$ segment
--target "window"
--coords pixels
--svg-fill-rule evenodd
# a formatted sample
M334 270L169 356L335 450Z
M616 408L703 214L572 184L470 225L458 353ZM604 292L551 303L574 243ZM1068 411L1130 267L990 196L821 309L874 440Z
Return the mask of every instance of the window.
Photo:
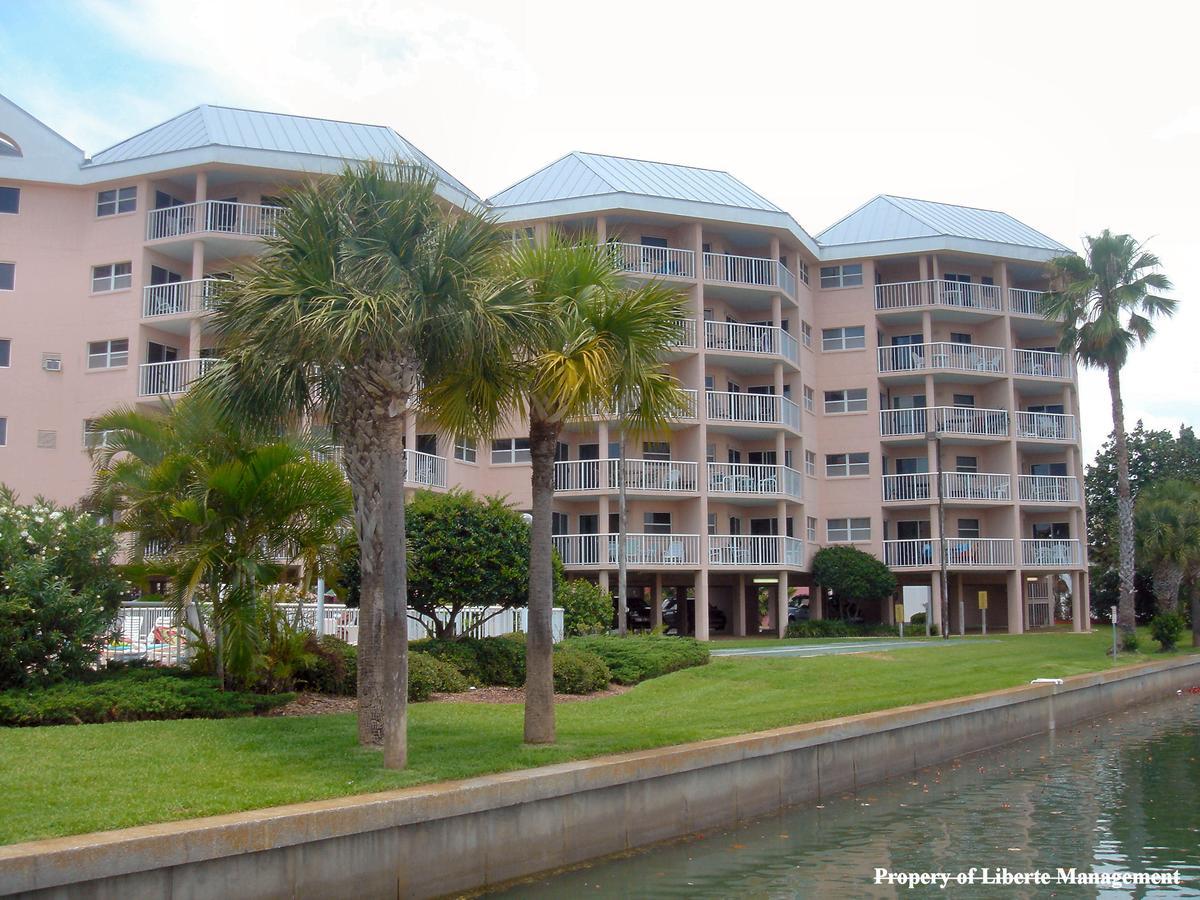
M7 442L7 417L0 417L0 447L6 446Z
M956 456L956 472L961 473L978 473L978 462L977 457L971 456Z
M643 517L644 527L644 532L648 534L671 534L671 512L646 512Z
M10 262L0 262L0 291L13 291L15 288L15 264Z
M529 438L514 438L493 439L492 445L491 462L495 464L522 463L530 461Z
M5 214L18 214L20 203L20 189L15 187L0 187L0 213Z
M863 284L862 264L849 264L837 266L821 266L821 285L822 289L858 286Z
M739 517L733 516L729 516L729 535L742 535L742 521Z
M826 454L826 477L832 478L837 477L847 477L869 474L869 452L855 452L857 453Z
M460 437L455 439L454 450L454 458L465 462L474 463L477 461L477 451L476 442L472 439Z
M647 460L669 461L671 458L670 442L647 441L643 443L643 458Z
M799 276L801 281L807 286L810 282L810 275L808 263L802 260L798 262L799 270Z
M975 396L972 394L960 394L956 393L952 395L952 402L955 407L964 407L973 408L975 405Z
M88 343L88 368L93 369L118 367L128 365L129 339L119 339L94 342Z
M717 514L709 512L707 516L707 527L709 535L717 535Z
M826 414L838 414L852 412L867 411L867 389L844 389L835 391L825 391L824 408Z
M951 332L950 334L951 342L957 344L964 345L968 345L972 344L972 339L971 335L967 333Z
M809 412L814 412L814 390L809 386L805 385L803 388L803 405L805 410Z
M1070 538L1070 531L1068 523L1034 523L1032 526L1032 535L1034 539L1047 540L1065 540Z
M958 537L966 539L980 537L980 523L978 519L974 518L961 518L957 520Z
M812 477L816 477L817 473L816 468L816 455L814 451L805 450L805 454L804 458L805 462L805 474Z
M107 446L113 431L99 430L96 426L95 420L89 419L85 419L83 425L83 446L88 449L93 449Z
M827 520L827 539L831 542L862 541L869 541L871 537L870 519L866 517L860 518L840 518Z
M812 344L812 326L807 321L801 321L801 340L803 345L811 350Z
M6 368L10 367L11 361L11 339L0 339L0 368Z
M865 348L865 330L863 326L850 326L837 328L823 329L822 347L823 351L833 351Z
M806 537L809 542L816 542L817 538L817 532L818 522L817 518L809 516L806 520Z
M706 462L710 463L714 463L716 458L716 444L712 443L708 443L706 446Z
M132 278L132 267L130 262L123 262L96 266L92 267L92 293L99 293L131 288Z
M136 186L100 191L97 195L97 217L110 216L115 214L132 212L136 210Z

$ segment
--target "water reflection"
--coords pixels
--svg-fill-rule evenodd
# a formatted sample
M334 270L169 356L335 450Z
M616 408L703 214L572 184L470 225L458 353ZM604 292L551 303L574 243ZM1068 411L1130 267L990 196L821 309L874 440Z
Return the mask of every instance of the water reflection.
M1200 897L1200 695L1184 696L1158 705L968 757L868 789L737 828L651 848L552 878L521 884L501 894L512 897L672 898L727 897L763 898L889 896L1058 897ZM1020 872L1074 867L1081 872L1179 870L1183 885L1116 889L1076 886L905 888L871 883L876 866L904 872L964 871L973 866Z

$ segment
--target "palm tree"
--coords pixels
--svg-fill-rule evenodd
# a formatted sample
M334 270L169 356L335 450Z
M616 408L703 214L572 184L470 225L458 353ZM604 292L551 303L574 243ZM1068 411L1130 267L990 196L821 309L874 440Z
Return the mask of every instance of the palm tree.
M1074 254L1057 257L1052 263L1052 289L1043 298L1044 316L1065 321L1058 349L1073 356L1084 365L1106 370L1110 393L1118 485L1119 570L1120 586L1118 622L1127 636L1132 635L1135 627L1135 556L1134 513L1129 474L1129 459L1119 375L1133 347L1145 345L1154 332L1154 318L1173 316L1178 302L1157 292L1171 290L1171 281L1160 270L1160 260L1127 234L1112 234L1107 228L1098 236L1086 236L1086 258Z
M333 437L343 446L343 461L353 493L361 572L358 686L360 742L384 745L384 765L401 769L407 762L407 653L404 500L404 436L419 385L430 385L508 327L508 314L520 315L487 277L506 247L500 229L480 214L452 211L436 196L434 176L412 166L368 163L344 170L339 176L304 183L287 194L283 210L261 256L238 272L227 293L216 301L212 324L222 341L222 361L197 386L235 414L273 422L319 419L329 423ZM481 409L480 431L488 429L487 409Z
M1200 491L1195 483L1172 479L1151 486L1140 492L1136 502L1135 519L1139 558L1151 569L1158 612L1173 612L1178 611L1180 592L1190 570L1200 564Z
M542 243L527 242L514 247L509 262L509 280L520 287L531 321L508 357L510 369L492 382L510 386L512 394L494 399L500 409L521 411L528 419L531 463L532 515L524 737L529 744L554 742L552 640L552 511L555 453L561 431L568 420L621 410L622 426L636 432L660 431L687 403L677 381L662 365L663 352L677 340L682 300L676 291L654 282L637 288L628 288L609 250L593 240L567 238L552 231ZM474 376L469 374L447 381L429 393L428 400L450 428L466 426L468 409L458 398Z

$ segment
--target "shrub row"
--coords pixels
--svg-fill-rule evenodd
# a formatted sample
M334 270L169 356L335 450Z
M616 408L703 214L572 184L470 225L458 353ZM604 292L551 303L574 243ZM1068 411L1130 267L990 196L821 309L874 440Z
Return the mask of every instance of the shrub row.
M409 648L414 651L425 653L454 665L470 685L521 686L525 679L525 649L523 635L517 634L499 637L477 638L463 637L455 640L435 639L425 639L412 642Z
M414 652L409 654L408 663L409 670L408 697L409 702L427 701L433 692L458 693L468 690L468 682L459 670L451 663L424 652Z
M897 625L851 623L838 619L813 619L789 624L786 633L787 638L816 638L898 636L899 632Z
M710 652L706 646L690 638L672 637L651 634L631 636L624 638L608 635L600 635L573 637L563 642L562 647L594 653L608 666L613 680L621 684L629 685L685 668L708 664Z

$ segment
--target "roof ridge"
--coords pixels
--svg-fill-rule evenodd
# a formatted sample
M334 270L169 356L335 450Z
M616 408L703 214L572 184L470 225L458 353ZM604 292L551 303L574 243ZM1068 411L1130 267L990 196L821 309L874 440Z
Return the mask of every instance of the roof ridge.
M399 135L391 126L382 124L319 116L315 116L286 112L279 112L220 104L200 104L198 108L226 110L265 116L280 116L315 121L326 122L389 130Z
M1006 216L1010 218L1015 218L1009 213L1003 210L995 209L987 207L981 207L958 203L953 203L916 197L909 197L900 195L884 194L882 196L889 200L897 200L936 205L976 211L993 213Z
M600 171L591 163L587 157L602 156L601 154L591 154L585 151L572 151L568 155L574 158L590 172L602 181L612 192L620 192L620 188L612 182L610 178L604 173Z
M876 194L817 233L815 237L819 242L820 235L831 230L850 218L863 210L872 203L880 199L886 199L889 195L881 194Z
M909 198L886 194L881 196L892 206L900 212L911 217L940 235L948 236L949 232L943 227L930 221L922 214L914 210L906 208L895 201L900 200L907 200L915 202L931 202L935 203L938 201L922 201L918 198ZM946 206L954 206L954 204L940 204Z
M713 172L725 175L740 181L727 170L659 160L653 160L637 157L633 157L614 154L596 153L589 151L581 151L575 150L568 155L581 155L644 163L652 165L660 165L706 172Z

